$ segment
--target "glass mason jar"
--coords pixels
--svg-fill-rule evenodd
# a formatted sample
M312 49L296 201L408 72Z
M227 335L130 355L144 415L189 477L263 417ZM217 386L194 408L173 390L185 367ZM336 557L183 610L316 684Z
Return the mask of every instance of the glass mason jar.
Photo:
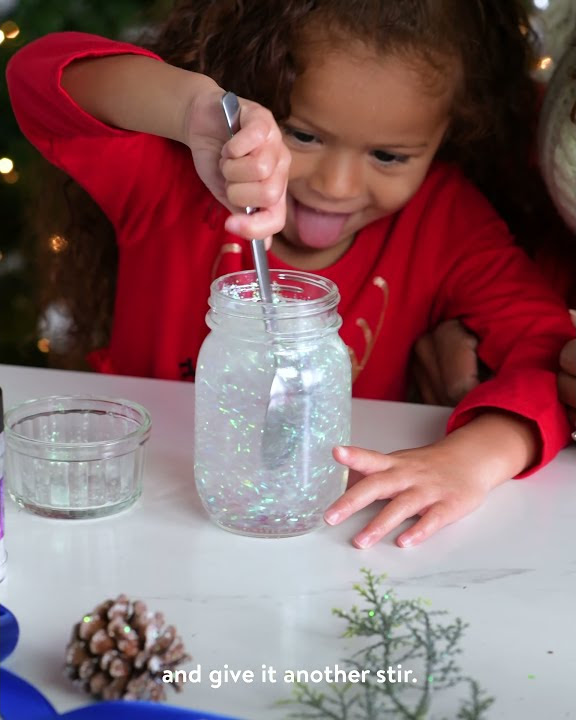
M332 447L349 443L351 404L351 365L347 348L337 333L342 321L336 310L340 296L334 282L306 272L270 270L275 303L261 303L255 271L232 273L212 282L207 323L211 330L201 348L195 382L195 479L200 498L212 520L224 529L250 536L287 537L306 533L323 525L323 511L344 492L348 470L332 458Z

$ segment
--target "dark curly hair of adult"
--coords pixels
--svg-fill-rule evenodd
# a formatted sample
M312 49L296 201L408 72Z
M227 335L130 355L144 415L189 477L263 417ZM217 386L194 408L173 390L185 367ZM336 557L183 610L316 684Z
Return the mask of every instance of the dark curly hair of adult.
M533 161L538 98L529 71L533 65L528 20L519 0L177 0L166 22L141 42L168 63L211 76L220 86L269 107L279 122L289 115L291 87L299 72L297 52L304 28L317 29L320 41L342 45L355 38L371 45L381 54L393 53L426 61L441 72L444 60L458 58L462 68L462 78L453 109L453 123L440 155L459 164L470 178L486 194L525 247L540 237L544 218L550 218L548 200ZM106 343L112 317L116 255L112 228L77 186L66 179L65 219L55 223L55 215L42 221L44 239L47 226L67 239L66 251L50 255L51 265L43 303L58 301L67 307L73 320L77 358L96 345Z

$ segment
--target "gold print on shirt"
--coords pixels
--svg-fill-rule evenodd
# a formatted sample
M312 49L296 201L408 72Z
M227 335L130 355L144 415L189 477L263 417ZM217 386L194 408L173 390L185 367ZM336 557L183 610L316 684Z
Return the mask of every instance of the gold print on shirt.
M365 348L360 362L353 348L349 347L348 348L352 366L352 381L354 382L366 365L370 357L376 342L381 332L387 309L389 300L389 287L386 281L380 275L372 279L372 284L382 292L382 306L375 329L373 332L368 322L363 318L358 318L355 323L362 331L365 343Z
M220 251L213 265L211 274L211 278L214 279L218 276L216 274L221 260L224 255L229 253L236 254L242 254L242 246L238 243L226 243L221 246Z

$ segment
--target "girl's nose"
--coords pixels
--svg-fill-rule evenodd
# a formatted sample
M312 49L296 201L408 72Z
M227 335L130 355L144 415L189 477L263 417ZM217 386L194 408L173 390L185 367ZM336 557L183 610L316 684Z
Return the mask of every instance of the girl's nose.
M355 198L362 194L364 182L363 177L363 167L361 159L349 152L341 151L331 151L327 150L321 154L309 179L309 184L312 189L325 198L331 200L345 200Z

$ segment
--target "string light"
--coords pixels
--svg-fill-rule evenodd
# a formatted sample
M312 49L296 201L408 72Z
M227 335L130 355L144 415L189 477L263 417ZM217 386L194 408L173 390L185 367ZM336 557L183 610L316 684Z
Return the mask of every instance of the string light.
M8 174L13 171L14 165L13 161L10 158L4 157L0 159L0 174Z
M552 65L553 64L553 60L550 56L546 56L542 58L541 58L538 64L538 66L541 70L545 70L549 69Z
M37 343L37 347L40 352L44 353L48 353L50 350L50 340L47 338L40 338Z
M13 39L17 37L20 33L20 29L14 21L8 20L1 25L0 30L3 36L7 39Z
M5 35L3 31L0 28L0 44L2 44L5 39Z
M6 174L3 174L2 177L3 181L8 184L14 184L19 180L20 176L20 175L17 171L13 170L13 171Z
M65 238L57 234L53 234L55 235L51 235L48 241L50 249L55 253L59 253L65 250L68 244L68 242Z

